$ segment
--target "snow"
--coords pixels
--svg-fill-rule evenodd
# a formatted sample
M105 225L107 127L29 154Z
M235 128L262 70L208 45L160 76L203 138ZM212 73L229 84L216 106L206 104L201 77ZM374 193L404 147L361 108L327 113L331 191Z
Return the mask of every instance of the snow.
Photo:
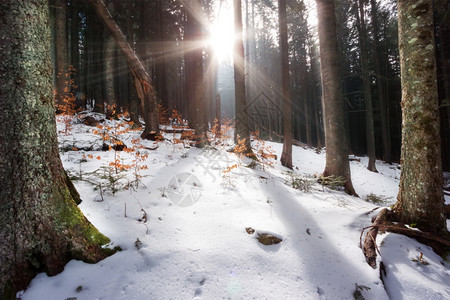
M361 198L356 198L320 185L315 181L325 167L325 153L297 146L293 148L294 176L276 161L273 166L245 167L251 162L226 151L231 145L218 145L202 149L172 143L175 134L165 134L166 141L159 142L156 150L142 150L148 153L145 163L149 168L142 171L138 187L130 183L135 179L132 169L123 173L121 190L114 194L107 190L107 183L91 172L107 166L114 159L114 151L69 151L61 153L63 164L70 173L84 179L73 181L83 200L80 207L87 218L103 233L111 239L111 247L120 246L122 250L94 265L73 260L68 263L62 273L51 277L43 273L37 275L26 290L18 294L23 299L65 299L73 297L77 299L352 299L356 290L366 299L450 299L450 265L426 246L406 237L394 234L383 234L377 239L380 251L386 274L380 280L380 268L372 269L366 262L359 246L361 229L371 224L371 216L378 214L377 205L364 200L370 194L381 197L381 206L390 206L395 202L400 174L399 166L377 162L378 174L367 171L367 157L357 157L360 161L351 161L352 183ZM100 141L98 135L92 134L93 128L80 124L73 124L69 135L59 134L60 143L78 148ZM270 233L282 239L280 244L265 246L259 243L256 238L258 233ZM311 186L309 193L294 189L290 186L293 176L301 178ZM131 131L120 135L121 140L131 148L131 140L139 136L139 132ZM119 151L121 162L130 164L134 154ZM190 203L177 206L176 193L186 196ZM266 142L281 157L282 144ZM145 147L155 147L155 142L141 141ZM241 164L226 173L221 172L233 164ZM256 230L254 234L246 233L247 226ZM102 193L96 188L102 182ZM58 123L58 129L63 130L63 124ZM106 121L113 126L115 121Z

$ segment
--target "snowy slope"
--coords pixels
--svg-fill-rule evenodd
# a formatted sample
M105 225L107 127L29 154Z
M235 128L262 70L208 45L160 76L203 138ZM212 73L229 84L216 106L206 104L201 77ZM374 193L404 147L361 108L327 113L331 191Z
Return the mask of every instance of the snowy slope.
M395 202L400 171L396 165L377 163L378 173L371 173L365 168L367 157L350 163L354 187L361 198L357 198L323 187L316 183L314 177L320 174L325 164L325 154L294 146L293 159L296 175L289 175L286 169L276 162L273 167L244 167L251 162L244 158L242 165L225 174L221 171L241 161L236 155L225 151L227 147L218 146L201 150L172 144L173 134L166 134L167 141L158 143L158 149L150 151L145 163L149 169L141 171L143 176L139 187L119 191L114 195L94 189L99 180L91 173L112 161L115 151L69 151L61 154L65 168L82 179L74 182L83 200L80 206L87 218L103 233L111 239L111 246L120 246L123 250L94 265L76 261L69 262L61 274L51 277L43 273L36 276L27 290L20 295L22 299L65 299L73 297L77 299L353 299L355 291L367 299L450 299L450 265L424 245L405 237L394 234L379 235L378 243L387 274L382 283L379 268L375 270L367 265L359 245L361 229L371 224L371 219L379 210L371 211L378 206L364 200L370 193L379 196L383 202L381 206L389 206ZM92 126L74 125L70 135L60 135L60 143L77 147L81 144L87 145L97 138L92 132ZM260 244L256 238L258 233L271 233L283 239L280 244L267 246ZM305 192L291 188L292 176L311 182L310 191ZM139 137L139 131L121 134L121 139L130 147L132 139ZM131 162L132 154L120 151L122 163ZM121 181L125 184L134 179L132 171L127 171ZM272 146L280 158L282 144L266 143ZM189 177L190 181L174 190L174 181L183 181ZM179 202L181 195L188 195L193 203ZM252 236L245 231L250 226L257 231ZM154 147L154 142L142 141L143 146ZM83 155L95 157L81 162ZM420 253L424 253L422 260L415 262Z

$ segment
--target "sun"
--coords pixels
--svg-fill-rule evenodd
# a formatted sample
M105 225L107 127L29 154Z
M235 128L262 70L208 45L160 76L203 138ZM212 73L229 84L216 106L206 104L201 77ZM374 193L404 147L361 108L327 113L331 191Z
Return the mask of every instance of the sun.
M208 40L208 44L212 49L215 57L219 62L232 59L234 39L235 39L234 32L234 22L233 12L231 8L224 2L222 5L216 8L216 18L215 22L211 25L210 32L210 36Z

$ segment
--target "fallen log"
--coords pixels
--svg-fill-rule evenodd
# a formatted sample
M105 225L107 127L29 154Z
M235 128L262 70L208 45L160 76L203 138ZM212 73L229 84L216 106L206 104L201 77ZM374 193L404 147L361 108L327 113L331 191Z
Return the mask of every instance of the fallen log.
M170 129L162 129L161 131L165 133L182 133L180 134L187 133L191 132L190 133L194 134L196 132L192 129L186 128L174 128Z

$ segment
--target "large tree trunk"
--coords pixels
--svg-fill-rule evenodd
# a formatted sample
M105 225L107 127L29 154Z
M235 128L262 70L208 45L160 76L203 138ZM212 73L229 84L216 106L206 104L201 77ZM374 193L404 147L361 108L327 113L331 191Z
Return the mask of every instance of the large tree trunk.
M245 145L249 153L251 151L248 115L246 108L246 95L245 78L244 57L243 34L242 12L241 5L241 0L233 0L234 14L234 23L235 35L234 50L233 54L234 66L235 98L235 112L236 116L235 127L235 143L238 144L238 139L245 139Z
M122 32L115 22L102 0L89 0L89 1L98 15L112 34L116 42L118 47L122 52L125 57L130 68L133 73L135 80L135 85L138 96L141 102L141 107L145 123L145 127L144 131L141 135L142 138L155 140L159 134L158 116L157 109L157 103L151 80L143 66L131 47L127 42Z
M282 85L283 129L284 127L283 142L283 149L280 161L283 166L291 169L293 168L292 161L292 125L291 106L290 91L289 87L290 83L289 74L288 48L287 37L287 30L286 7L286 0L278 0L279 20L280 42L281 53Z
M371 16L373 32L373 37L375 64L376 79L377 85L378 95L378 99L380 107L380 115L382 131L383 151L383 157L384 161L388 162L392 162L391 149L391 141L389 123L389 119L387 107L386 90L386 83L384 77L381 54L381 50L379 38L378 12L378 8L375 0L370 0L371 4Z
M2 58L0 65L0 178L1 186L0 203L0 299L15 299L15 292L25 289L37 272L46 272L50 275L54 275L63 270L65 264L73 258L95 263L107 256L107 252L101 246L110 241L96 230L83 215L74 201L77 194L64 171L58 152L55 121L52 82L52 71L50 59L50 36L48 12L48 4L47 0L25 1L0 1L0 18L2 22L0 29L0 54Z
M358 10L356 13L359 36L361 69L363 84L363 90L365 106L366 124L366 140L368 159L368 171L377 172L376 165L375 137L372 99L370 78L369 71L369 64L367 34L365 21L364 2L360 0L358 4L357 2Z
M345 123L344 104L340 79L339 58L337 46L336 33L335 8L333 0L316 0L319 21L318 28L320 47L320 55L323 93L322 98L324 115L326 156L326 165L322 176L336 176L343 177L345 181L344 186L346 193L353 195L357 195L352 185L348 155L348 142L347 131L345 127Z
M398 198L394 209L404 224L416 224L419 229L433 233L439 233L447 230L444 210L443 179L441 160L438 102L436 72L432 0L425 0L415 1L413 6L409 0L399 0L398 4L399 20L399 43L401 70L402 96L402 138L401 161L402 165Z

